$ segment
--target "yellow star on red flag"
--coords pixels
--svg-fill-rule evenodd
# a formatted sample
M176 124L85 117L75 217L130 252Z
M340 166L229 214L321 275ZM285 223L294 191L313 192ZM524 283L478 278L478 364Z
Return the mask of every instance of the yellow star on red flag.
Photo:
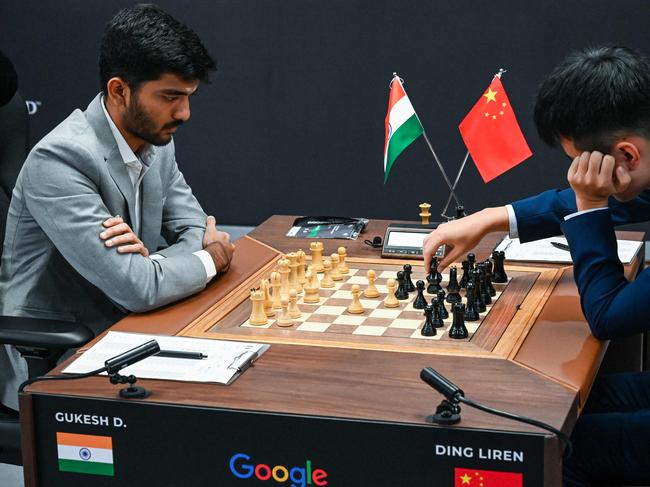
M498 93L497 91L493 91L490 87L486 93L482 96L486 97L486 103L488 103L491 101L497 102L496 101L496 94Z

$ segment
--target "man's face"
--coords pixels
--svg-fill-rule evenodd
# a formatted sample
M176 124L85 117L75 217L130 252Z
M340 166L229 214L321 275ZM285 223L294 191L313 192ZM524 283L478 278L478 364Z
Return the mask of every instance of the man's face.
M178 126L182 124L190 118L189 96L197 90L200 81L185 81L177 75L168 73L163 75L160 79L143 83L135 90L131 90L131 95L122 119L124 128L133 135L153 145L162 146L169 143Z
M650 187L650 163L648 150L650 146L647 139L639 136L631 136L625 138L625 142L633 144L639 149L639 160L632 162L626 156L626 152L619 150L619 142L615 143L610 155L614 156L615 164L615 168L622 165L629 173L631 178L631 182L625 190L611 196L622 202L631 200ZM572 161L586 151L576 148L571 139L561 138L560 143L564 151Z

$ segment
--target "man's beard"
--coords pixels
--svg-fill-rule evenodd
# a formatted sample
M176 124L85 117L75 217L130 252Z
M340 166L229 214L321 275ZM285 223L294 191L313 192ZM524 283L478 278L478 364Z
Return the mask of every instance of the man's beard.
M157 146L163 146L168 144L172 140L172 135L168 133L164 134L161 132L179 126L183 124L183 120L173 121L165 125L159 130L157 130L155 124L148 115L144 108L140 105L137 93L135 93L123 119L125 128L134 135L150 144Z

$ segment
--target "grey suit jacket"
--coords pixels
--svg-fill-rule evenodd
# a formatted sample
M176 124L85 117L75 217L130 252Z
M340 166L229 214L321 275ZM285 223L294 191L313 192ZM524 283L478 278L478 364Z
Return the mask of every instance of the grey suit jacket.
M135 254L120 254L106 247L99 236L103 221L114 215L123 215L129 224L133 219L135 192L103 111L99 94L84 112L76 110L33 148L19 174L10 205L0 271L0 314L82 321L98 333L129 311L140 312L152 309L200 291L206 285L206 272L201 260L191 253L201 249L206 216L177 167L173 143L155 148L150 167L142 181L141 241L153 253L162 237L171 245L160 252L166 259L154 260ZM4 369L0 352L0 375Z

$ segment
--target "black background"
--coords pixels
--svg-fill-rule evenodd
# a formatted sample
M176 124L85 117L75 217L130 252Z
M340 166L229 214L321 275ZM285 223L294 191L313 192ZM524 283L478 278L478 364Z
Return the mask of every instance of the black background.
M392 219L417 219L419 202L430 201L433 214L440 211L449 192L422 138L404 152L397 161L387 185L383 184L384 123L391 72L396 71L404 78L406 89L441 160L452 178L466 151L456 127L487 87L493 74L502 67L508 70L502 79L534 157L486 185L471 162L461 180L459 195L470 211L511 201L553 187L564 187L568 161L559 151L543 147L534 130L532 113L537 84L571 49L611 42L645 50L649 39L650 3L646 0L492 1L298 0L219 0L184 2L160 0L159 4L196 30L220 65L211 85L202 86L192 103L192 119L176 136L178 163L206 211L215 214L220 223L255 225L273 214L330 214ZM97 53L104 22L130 1L67 1L3 0L0 4L0 46L15 62L20 79L20 91L26 99L41 102L32 118L33 142L39 139L78 106L84 108L98 91Z

